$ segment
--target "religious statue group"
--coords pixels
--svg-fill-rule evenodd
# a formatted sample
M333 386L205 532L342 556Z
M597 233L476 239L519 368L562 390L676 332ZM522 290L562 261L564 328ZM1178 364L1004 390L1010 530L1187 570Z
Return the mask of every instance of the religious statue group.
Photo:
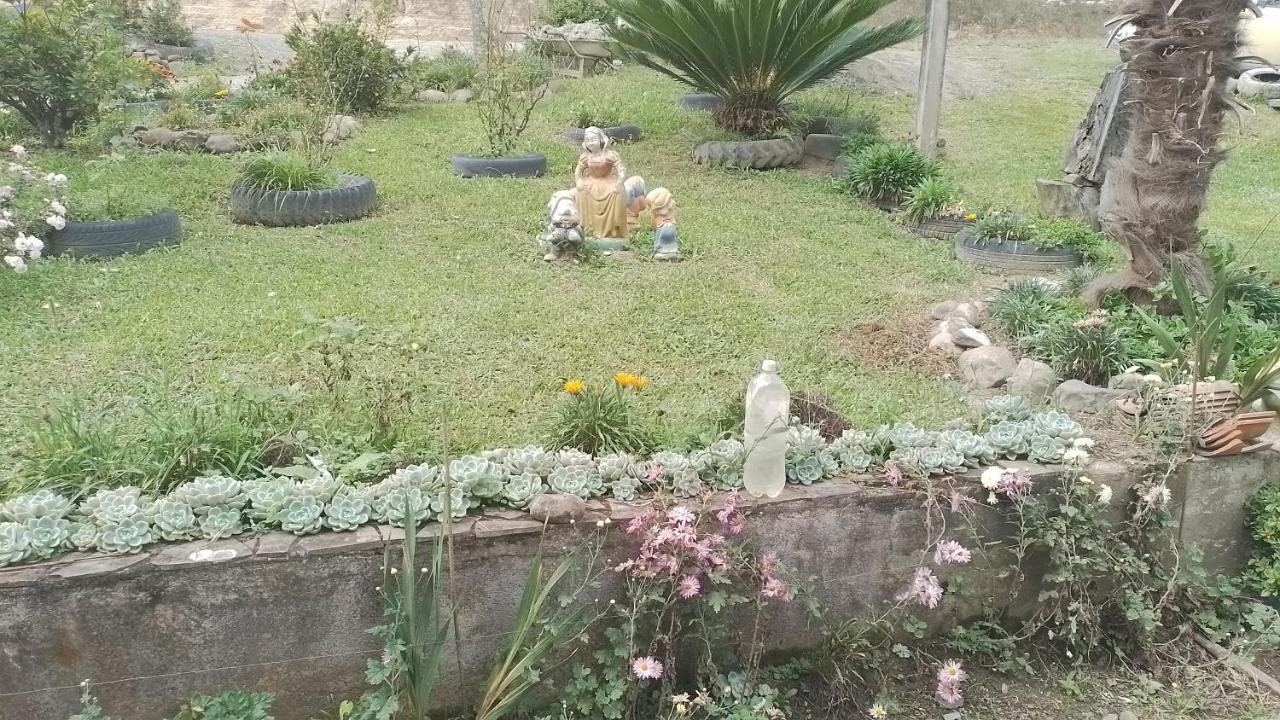
M575 171L575 189L556 192L548 203L548 229L539 239L549 261L571 257L578 248L587 242L604 249L626 249L629 236L639 227L641 214L647 210L650 214L654 235L654 257L658 260L679 260L674 199L666 187L647 191L643 177L628 176L619 154L610 148L611 140L601 128L591 127L586 129Z

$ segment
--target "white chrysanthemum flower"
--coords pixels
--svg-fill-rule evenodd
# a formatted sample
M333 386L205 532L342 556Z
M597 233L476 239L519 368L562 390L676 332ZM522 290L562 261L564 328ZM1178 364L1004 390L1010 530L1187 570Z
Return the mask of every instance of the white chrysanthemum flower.
M1090 448L1094 446L1094 440L1087 437L1082 437L1080 438L1076 438L1072 443L1074 447L1081 448Z
M992 490L997 488L1006 471L1002 467L993 466L988 468L981 474L980 482L985 489Z
M1111 487L1107 485L1103 485L1098 488L1097 500L1100 505L1109 505L1112 499L1113 491Z
M20 232L14 242L15 249L20 253L36 256L44 249L44 243L37 237L25 234Z
M1157 374L1153 373L1142 376L1141 380L1145 383L1152 384L1159 384L1163 382L1163 378Z
M1089 454L1086 450L1077 447L1073 447L1064 451L1062 458L1063 463L1068 464L1080 464L1088 460Z
M4 263L15 272L20 273L26 272L28 268L22 257L12 255L4 256Z
M11 154L13 154L16 160L20 162L25 162L28 157L28 152L23 145L15 144L9 149Z
M59 215L51 215L45 218L45 223L55 230L61 230L65 228L67 223L65 218Z
M50 208L53 213L59 216L65 216L67 212L65 205L56 199L50 201Z

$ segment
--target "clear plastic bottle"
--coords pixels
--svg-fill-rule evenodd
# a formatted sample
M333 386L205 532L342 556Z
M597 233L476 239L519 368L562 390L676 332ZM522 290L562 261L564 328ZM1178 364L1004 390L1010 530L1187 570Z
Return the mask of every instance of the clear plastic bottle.
M759 375L754 377L748 386L745 399L745 424L744 441L746 452L743 473L744 488L753 496L777 497L785 486L786 433L789 422L790 393L778 373L777 363L772 360L764 360Z

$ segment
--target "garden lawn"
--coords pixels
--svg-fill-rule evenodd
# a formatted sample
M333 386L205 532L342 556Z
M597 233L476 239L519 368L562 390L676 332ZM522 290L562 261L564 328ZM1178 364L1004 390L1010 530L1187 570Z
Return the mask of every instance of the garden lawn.
M542 441L564 377L599 382L617 370L641 373L650 379L642 400L672 441L697 432L738 393L763 357L777 358L792 390L822 390L859 426L898 419L937 424L964 412L966 392L904 352L866 346L861 326L919 315L929 304L990 282L953 259L947 245L908 236L886 216L832 192L830 180L799 170L758 173L706 169L689 160L692 144L713 134L707 116L674 110L681 87L645 70L629 69L614 76L566 83L535 112L526 144L550 157L549 177L535 180L463 180L448 171L451 153L480 150L482 139L473 109L456 105L419 106L366 122L366 129L337 152L337 166L374 177L381 198L375 216L360 222L316 228L274 229L235 226L227 218L227 193L236 161L213 156L158 153L87 166L85 157L40 153L37 163L93 184L134 183L170 193L188 229L179 248L105 262L46 261L28 275L0 274L0 466L14 463L28 416L70 401L96 408L128 399L180 405L213 389L297 387L318 395L317 358L295 335L304 317L347 318L362 326L341 401L313 405L305 425L321 433L359 431L381 397L407 392L414 400L391 410L410 445L459 450ZM1036 176L1054 177L1065 143L1110 60L1110 54L1076 42L1045 42L1032 47L963 46L957 51L1009 71L996 94L947 104L943 130L949 171L975 198L1031 209ZM546 265L535 245L550 193L570 186L576 149L560 138L575 105L588 100L607 104L645 130L643 141L619 148L629 171L672 190L679 206L682 264L600 259L581 266ZM1213 236L1251 240L1266 223L1280 180L1280 119L1260 114L1218 174L1207 224ZM910 120L910 99L856 96L857 103L884 110L889 131L904 131ZM1253 250L1273 271L1280 268L1274 232ZM891 353L876 369L858 361L869 352Z

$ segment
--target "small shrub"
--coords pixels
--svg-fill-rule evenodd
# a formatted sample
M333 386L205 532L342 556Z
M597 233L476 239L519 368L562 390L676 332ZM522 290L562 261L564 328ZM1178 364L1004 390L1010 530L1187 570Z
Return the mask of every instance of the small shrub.
M924 180L937 176L939 166L912 146L896 143L884 143L866 147L851 158L848 170L841 183L844 190L865 199L897 203Z
M128 79L137 79L144 71L142 65L128 58L109 5L101 0L63 0L59 2L8 8L0 13L0 103L13 108L31 125L46 145L60 148L73 128L96 115L101 104L118 91Z
M190 47L194 41L193 32L183 19L179 0L153 0L142 14L138 26L139 32L143 38L152 42L167 45Z
M960 204L958 190L949 182L942 177L927 178L919 185L911 190L903 205L903 214L908 221L917 223L940 217L956 217L964 215L963 208Z
M1015 283L997 295L990 308L991 319L997 329L1016 340L1020 340L1033 334L1053 321L1056 315L1055 306L1056 294L1043 282L1036 280L1023 280Z
M1102 274L1101 268L1090 263L1084 264L1064 271L1060 279L1061 285L1061 294L1070 297L1078 296L1087 286Z
M551 75L551 69L546 59L531 53L509 54L505 49L491 53L489 63L477 77L477 96L474 103L486 135L490 157L503 156L514 150L529 121L534 108L544 95L544 87Z
M185 99L174 99L166 107L155 114L151 124L156 127L162 127L177 130L201 128L209 126L209 118L192 102Z
M572 379L563 384L565 395L554 424L553 443L559 448L575 448L594 455L621 452L639 453L648 450L652 444L651 439L637 418L632 406L633 393L637 393L646 385L643 377L623 373L614 376L613 380L603 385L588 385L584 381Z
M1105 261L1109 244L1107 236L1094 230L1080 221L1064 218L1041 218L1036 221L1031 239L1032 244L1041 249L1067 248L1079 252L1087 264L1098 264Z
M300 153L282 151L276 151L254 156L245 162L238 177L237 183L242 186L265 190L289 191L317 190L336 186L336 179L334 174L316 159Z
M480 71L480 65L472 56L456 49L448 48L439 57L434 59L416 58L407 64L406 73L410 85L414 90L431 89L448 92L472 87Z
M610 13L606 4L600 0L547 0L538 16L538 20L543 24L555 26L591 22L598 22L602 24L607 24L610 18Z
M372 36L358 20L348 19L340 22L318 23L309 26L295 25L285 36L286 42L296 55L286 70L290 88L301 97L318 107L339 112L373 112L384 108L392 99L403 77L404 67L391 50Z
M1009 212L998 211L989 213L978 220L973 229L975 239L980 242L1007 243L1022 243L1031 241L1035 227L1024 218Z
M134 219L152 215L172 207L168 199L158 194L145 191L124 183L102 183L74 193L74 202L69 209L69 219L79 222L114 221Z
M1061 377L1080 380L1093 385L1106 386L1110 377L1124 371L1134 360L1124 329L1109 322L1105 311L1100 311L1073 322L1061 322L1051 325L1038 335L1033 335L1027 343L1032 350L1043 356Z
M583 103L579 103L575 108L570 123L571 127L585 128L594 126L602 128L619 126L622 122L616 110L593 108Z
M196 697L184 705L173 720L273 720L270 711L274 698L271 693L252 693L242 690L230 690L211 697L207 696Z

